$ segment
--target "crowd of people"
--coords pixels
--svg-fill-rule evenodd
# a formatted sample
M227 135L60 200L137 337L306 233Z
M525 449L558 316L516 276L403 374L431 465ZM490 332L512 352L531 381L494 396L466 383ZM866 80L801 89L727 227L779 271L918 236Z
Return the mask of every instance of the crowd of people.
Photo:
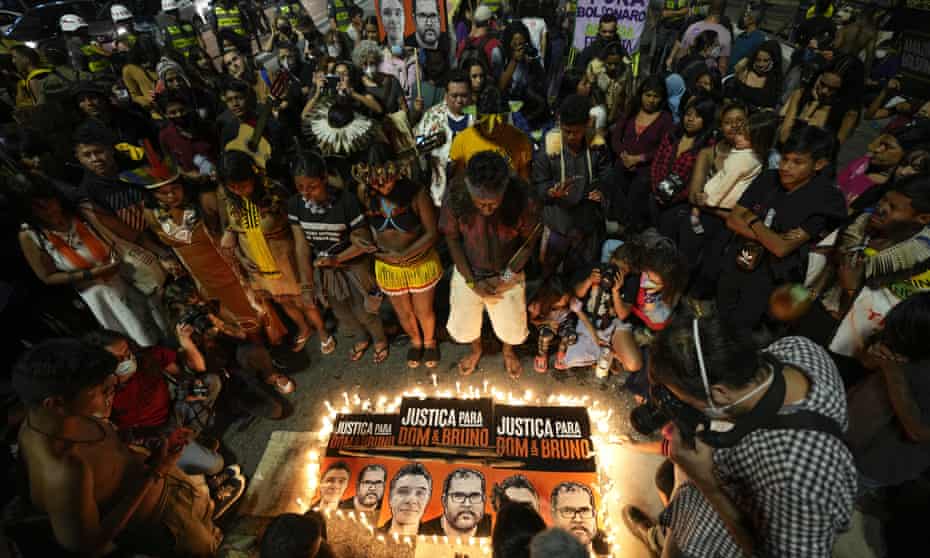
M286 417L297 385L280 355L320 344L320 370L337 349L363 367L382 364L403 345L405 366L430 371L443 364L442 341L470 347L454 368L464 377L474 373L489 345L499 343L506 372L516 382L525 371L520 348L529 344L534 374L584 370L606 389L628 392L663 428L661 440L630 446L669 457L656 482L667 508L658 519L633 506L623 510L628 528L657 555L722 556L829 556L837 535L849 528L855 502L925 476L930 464L930 389L925 338L930 317L930 101L914 96L898 76L894 42L878 42L886 14L872 7L857 12L818 0L803 14L792 55L759 28L759 14L747 10L736 23L724 15L723 2L668 1L657 13L654 58L634 69L613 16L605 15L587 48L570 54L570 13L553 16L545 39L498 4L460 3L446 33L425 25L405 47L394 2L383 2L381 20L350 5L347 31L318 29L299 2L282 2L265 36L239 4L218 2L211 23L219 51L204 42L202 22L185 21L174 0L164 0L157 33L136 32L128 9L112 11L123 30L111 50L96 43L77 14L60 17L60 41L9 47L6 116L0 141L9 275L23 269L7 308L21 311L11 383L23 407L17 444L23 501L49 519L54 539L58 550L99 555L113 549L156 556L213 556L223 539L216 522L241 497L247 482L238 465L224 461L219 416L273 420ZM514 504L500 509L493 535L495 556L585 556L570 532L549 529L534 510ZM277 517L262 540L262 557L331 556L322 515ZM858 128L882 128L865 153L839 156ZM713 432L720 421L736 424L726 435Z

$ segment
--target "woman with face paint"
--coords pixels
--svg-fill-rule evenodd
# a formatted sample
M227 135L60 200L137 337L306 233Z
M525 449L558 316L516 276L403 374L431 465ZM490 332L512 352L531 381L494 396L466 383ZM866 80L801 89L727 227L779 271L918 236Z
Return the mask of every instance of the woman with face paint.
M352 172L359 183L359 198L366 209L366 215L374 237L375 259L375 275L379 288L388 295L403 328L410 338L410 348L407 354L408 367L415 368L422 362L430 369L438 366L440 356L435 334L435 319L434 305L435 287L442 276L442 266L434 246L438 237L436 210L427 190L411 180L409 162L397 161L385 144L375 143L369 151L366 162L356 165Z
M733 88L726 97L737 99L747 104L751 112L764 109L775 109L782 94L783 77L782 72L782 60L780 43L776 41L767 41L762 44L747 58L736 65L733 81Z

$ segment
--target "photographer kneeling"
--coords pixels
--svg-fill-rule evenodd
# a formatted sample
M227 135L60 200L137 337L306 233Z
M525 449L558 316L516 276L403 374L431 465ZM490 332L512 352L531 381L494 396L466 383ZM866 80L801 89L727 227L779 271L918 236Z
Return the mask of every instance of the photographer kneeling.
M277 373L271 356L264 344L249 338L244 330L236 324L227 322L217 316L221 313L210 303L202 299L195 286L189 279L180 279L167 286L164 297L167 314L171 323L177 323L179 334L182 326L190 331L186 339L179 335L179 342L183 348L188 367L195 372L206 372L208 376L221 376L227 384L228 397L234 408L250 416L275 420L285 417L287 402L270 388L264 380Z
M851 454L841 438L847 426L847 406L842 381L826 350L803 337L786 337L759 352L746 331L733 329L714 317L697 319L681 315L659 334L650 351L651 401L633 412L630 421L645 435L664 427L663 453L676 464L677 487L657 524L641 510L627 505L623 517L632 533L653 550L667 556L779 556L829 557L837 534L849 528L858 479Z

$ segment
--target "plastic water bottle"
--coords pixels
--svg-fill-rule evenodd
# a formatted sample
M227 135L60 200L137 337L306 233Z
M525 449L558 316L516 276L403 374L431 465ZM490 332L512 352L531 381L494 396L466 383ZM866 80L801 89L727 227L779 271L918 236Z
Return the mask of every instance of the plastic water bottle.
M700 218L697 214L692 213L690 216L690 221L691 227L693 231L696 235L702 235L705 231L701 223Z
M611 347L603 347L597 362L595 370L596 377L602 379L608 376L611 364L613 359L613 355Z

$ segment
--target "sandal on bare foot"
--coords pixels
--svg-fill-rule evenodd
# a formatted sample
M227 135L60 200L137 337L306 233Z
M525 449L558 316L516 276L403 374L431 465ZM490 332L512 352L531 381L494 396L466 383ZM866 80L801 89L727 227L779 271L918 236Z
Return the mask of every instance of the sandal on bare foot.
M423 347L417 347L412 345L408 348L406 356L407 364L408 368L413 369L417 368L420 364L423 357Z
M548 355L537 355L534 359L534 370L538 373L543 374L547 372L548 368Z
M274 373L268 377L265 381L272 386L282 395L286 395L292 393L296 390L296 385L291 378L284 374L278 373Z
M563 351L559 351L556 355L554 366L556 370L567 370L568 368L566 361L566 353Z
M432 369L438 366L441 357L438 344L432 347L426 346L424 347L422 359L426 367Z
M378 364L384 362L388 358L389 354L389 346L386 342L384 345L379 348L378 345L375 345L373 363Z
M371 344L368 340L354 344L350 352L350 361L356 362L360 360Z
M291 350L296 353L302 351L311 335L312 335L312 331L309 330L303 335L295 337L293 346Z
M506 370L512 379L519 379L522 374L522 365L517 355L511 352L504 352L503 356Z
M320 350L323 355L327 355L331 354L335 351L336 347L336 341L334 335L329 335L325 341L321 341L321 346Z
M457 365L459 374L463 376L470 376L476 369L481 357L481 353L470 353L460 360Z

